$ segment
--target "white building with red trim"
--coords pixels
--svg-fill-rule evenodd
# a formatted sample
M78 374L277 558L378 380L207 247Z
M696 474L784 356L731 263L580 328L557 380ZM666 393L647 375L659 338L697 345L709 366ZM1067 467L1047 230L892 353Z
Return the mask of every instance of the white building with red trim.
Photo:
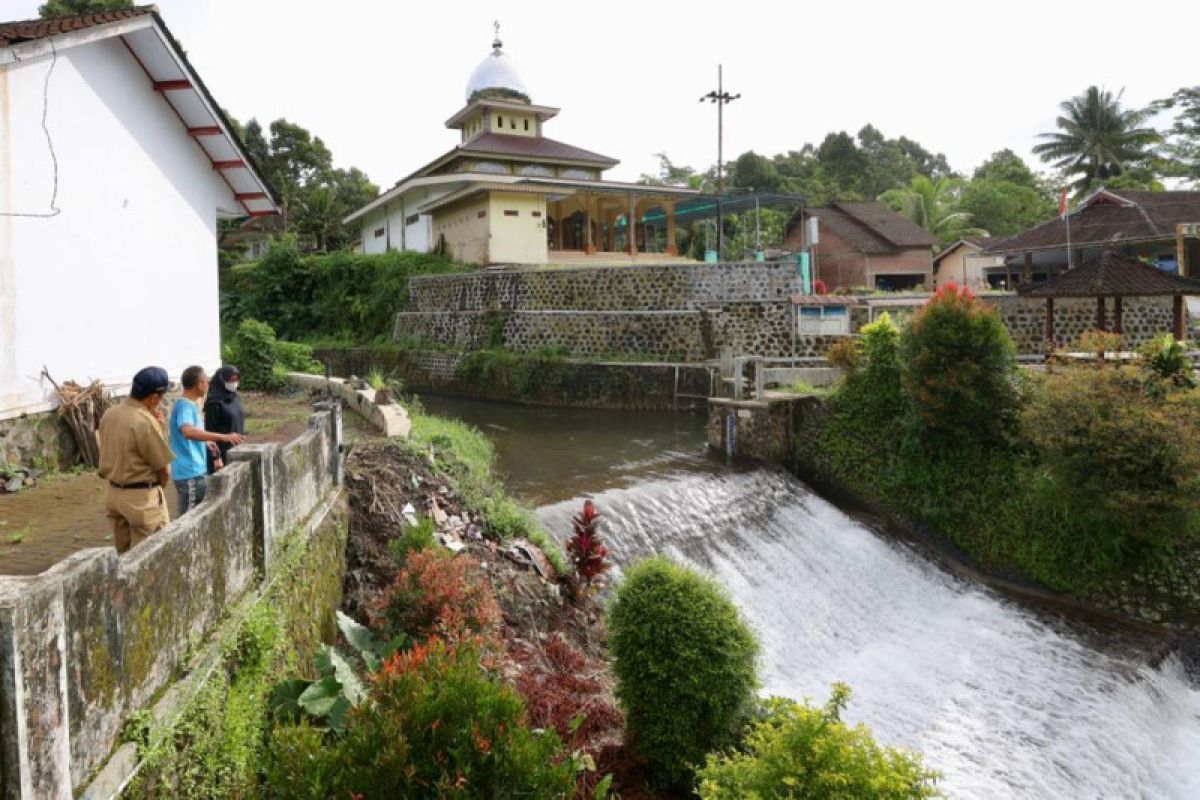
M217 243L217 218L271 215L279 210L274 192L252 166L244 146L152 6L55 19L0 23L0 420L50 408L54 391L42 368L60 381L99 379L120 389L142 365L162 365L174 376L191 363L215 367L220 361Z

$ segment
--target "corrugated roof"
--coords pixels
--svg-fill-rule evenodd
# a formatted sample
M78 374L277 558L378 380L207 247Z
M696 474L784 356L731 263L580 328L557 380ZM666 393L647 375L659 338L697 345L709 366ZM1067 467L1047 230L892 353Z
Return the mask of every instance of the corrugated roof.
M13 44L35 40L128 19L156 12L157 8L153 4L131 8L97 12L88 14L59 17L48 19L38 19L8 22L0 22L0 45L7 46Z
M520 136L487 132L460 146L457 150L464 153L477 153L534 158L545 158L574 161L589 162L611 166L617 164L618 160L544 137Z
M1113 253L1105 253L1099 257L1041 282L1018 287L1018 295L1033 297L1162 296L1181 295L1200 295L1200 281L1176 276L1162 271L1137 259Z
M1173 239L1177 223L1200 223L1200 192L1190 191L1124 191L1118 192L1100 191L1088 198L1070 214L1070 235L1072 247L1103 245L1111 246L1129 242ZM1037 250L1065 248L1067 240L1065 220L1056 218L989 245L987 251L993 253L1014 253Z

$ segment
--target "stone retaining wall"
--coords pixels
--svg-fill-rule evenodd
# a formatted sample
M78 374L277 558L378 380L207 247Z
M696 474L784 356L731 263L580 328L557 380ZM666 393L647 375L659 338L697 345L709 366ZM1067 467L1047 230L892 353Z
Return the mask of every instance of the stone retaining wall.
M504 270L448 275L422 276L410 279L408 312L515 310L567 310L590 311L619 310L691 310L708 305L741 302L789 303L790 296L799 291L796 265L790 262L754 263L691 264L563 268L536 270Z
M1020 354L1042 353L1044 349L1046 300L1013 296L1004 296L995 302ZM1172 330L1172 299L1168 297L1124 298L1122 316L1124 332L1124 348L1136 349L1155 337ZM1056 300L1054 305L1055 343L1058 348L1065 348L1074 344L1084 332L1097 328L1097 304L1094 298L1064 298ZM1112 299L1106 301L1106 330L1114 330L1114 305Z
M172 680L189 649L209 632L224 613L273 571L277 543L317 508L340 482L340 406L330 406L312 415L309 430L289 443L239 447L228 467L210 478L209 497L194 511L178 519L123 557L109 547L80 551L39 576L0 578L0 796L8 800L51 797L67 798L108 758L128 714L143 707Z

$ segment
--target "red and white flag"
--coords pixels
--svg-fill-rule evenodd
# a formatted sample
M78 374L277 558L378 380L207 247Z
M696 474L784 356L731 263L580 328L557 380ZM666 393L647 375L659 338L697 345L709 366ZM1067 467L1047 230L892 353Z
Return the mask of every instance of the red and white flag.
M1068 189L1063 188L1060 195L1059 210L1059 215L1060 219L1064 219L1067 215L1067 197Z

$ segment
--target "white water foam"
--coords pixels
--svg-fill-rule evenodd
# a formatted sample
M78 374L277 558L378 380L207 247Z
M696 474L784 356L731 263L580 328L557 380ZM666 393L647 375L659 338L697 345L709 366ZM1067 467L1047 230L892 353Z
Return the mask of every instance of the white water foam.
M597 498L612 556L625 565L649 553L664 552L709 572L728 588L762 639L764 692L825 702L831 682L844 681L854 690L847 719L867 723L883 743L918 749L944 777L939 786L952 798L1200 798L1200 692L1189 686L1179 665L1170 659L1158 669L1147 666L1136 654L1098 649L1071 630L973 584L949 576L903 546L871 532L785 474L763 469L749 474L686 475L602 493ZM538 514L548 531L567 532L578 500L543 507Z

